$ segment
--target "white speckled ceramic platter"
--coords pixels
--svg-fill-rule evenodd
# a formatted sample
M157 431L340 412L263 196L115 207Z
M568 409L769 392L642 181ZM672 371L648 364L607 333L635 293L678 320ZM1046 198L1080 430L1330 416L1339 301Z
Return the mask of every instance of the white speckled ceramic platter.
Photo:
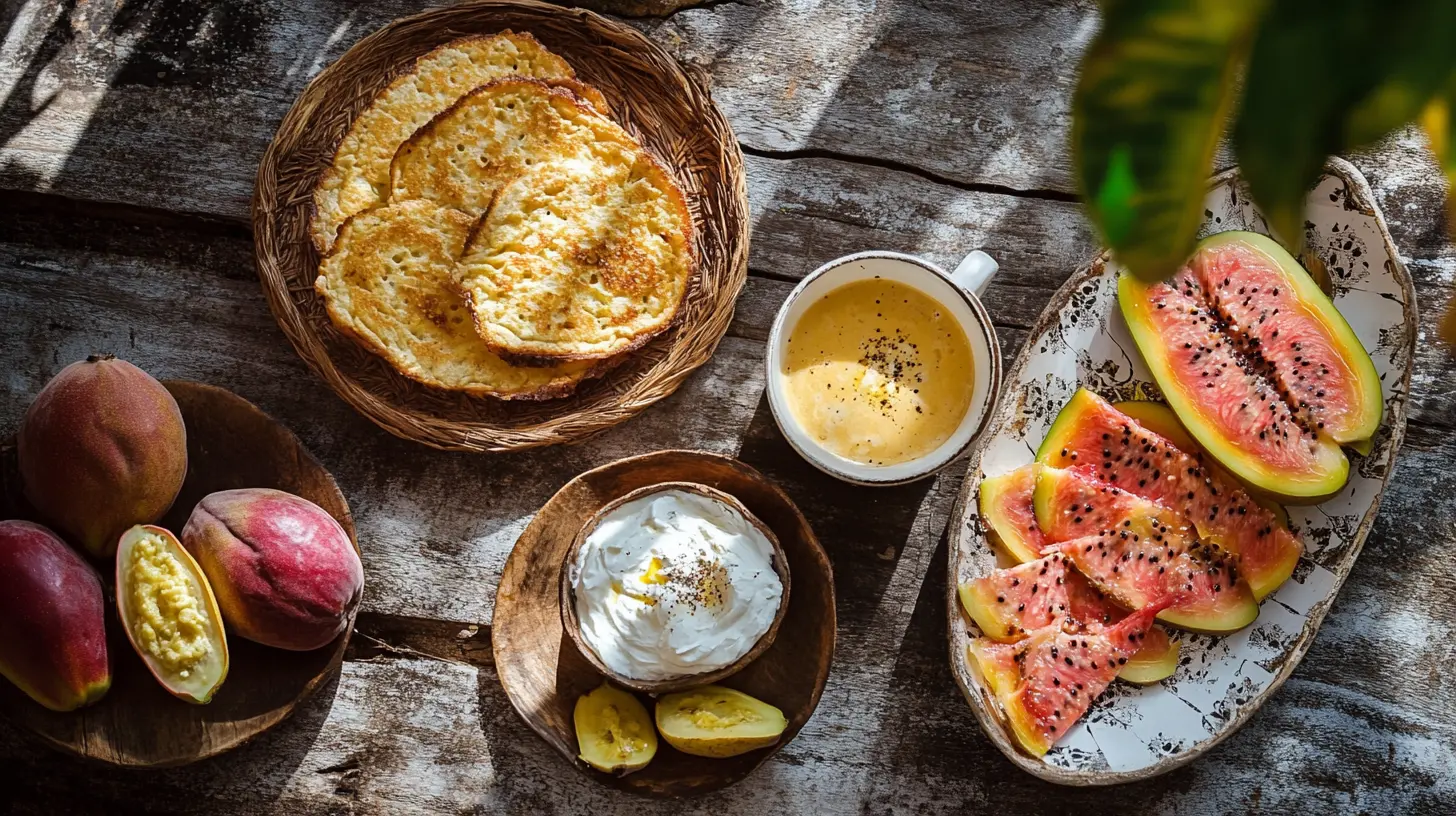
M1036 776L1065 785L1102 785L1148 778L1189 762L1237 729L1286 679L1304 655L1370 531L1405 430L1406 405L1417 325L1415 294L1366 181L1352 165L1334 159L1307 200L1305 266L1323 266L1331 279L1334 302L1371 354L1382 383L1387 408L1369 457L1352 454L1351 479L1340 493L1318 505L1288 508L1292 528L1305 544L1305 553L1291 579L1263 602L1254 625L1222 638L1170 630L1183 642L1179 667L1170 679L1143 688L1116 680L1085 716L1042 760L1021 753L1006 730L998 705L967 657L966 646L980 632L959 607L955 585L996 569L997 561L977 512L980 481L1028 463L1059 410L1080 386L1113 400L1161 398L1116 306L1117 266L1104 255L1074 274L1054 297L1004 378L1001 400L971 461L950 529L948 607L952 671L986 733L1015 764ZM1216 177L1206 198L1204 234L1242 229L1268 234L1267 226L1248 198L1235 169Z

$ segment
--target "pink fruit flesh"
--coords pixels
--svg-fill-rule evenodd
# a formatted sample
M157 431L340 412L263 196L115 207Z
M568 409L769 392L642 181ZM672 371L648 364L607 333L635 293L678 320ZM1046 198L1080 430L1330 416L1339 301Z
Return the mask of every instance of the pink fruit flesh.
M1070 614L1067 587L1068 573L1063 558L1054 555L1014 567L1000 570L968 582L963 588L961 598L966 609L986 636L999 641L1017 641L1029 632L1057 623Z
M1097 633L1068 634L1055 627L1047 627L1012 645L980 639L971 643L970 652L1005 711L1014 736L1025 750L1036 756L1044 755L1075 723L1138 649L1158 610L1151 608L1132 614L1113 627Z
M1272 512L1254 501L1242 488L1156 434L1148 430L1085 388L1077 393L1062 412L1039 453L1039 460L1050 467L1061 468L1119 487L1136 496L1157 503L1194 523L1200 537L1240 557L1240 569L1258 598L1266 597L1288 578L1299 559L1303 546Z
M1182 389L1187 400L1196 405L1199 419L1222 438L1237 441L1245 456L1274 471L1289 473L1319 473L1339 468L1344 456L1336 446L1321 441L1310 426L1290 409L1265 367L1253 365L1238 349L1217 315L1208 305L1209 297L1198 277L1185 267L1170 280L1145 288L1145 301L1137 305L1153 325L1177 386Z
M1014 642L1039 629L1055 625L1067 631L1098 632L1124 619L1129 612L1110 601L1074 569L1069 569L1065 557L1052 554L1036 561L999 570L960 586L960 596L963 606L986 637L1003 642ZM1158 637L1148 639L1147 648L1138 652L1149 663L1158 662L1165 667L1162 673L1147 671L1138 682L1150 682L1166 676L1176 667L1172 659L1178 647L1161 629L1153 627Z
M1050 529L1077 537L1056 546L1095 586L1132 609L1167 603L1162 619L1172 624L1202 631L1226 632L1241 628L1257 617L1257 603L1241 575L1237 558L1191 537L1191 527L1176 514L1146 500L1071 471L1045 468L1040 476L1036 501L1039 519Z
M1305 427L1342 443L1368 438L1375 427L1368 422L1371 410L1378 424L1379 405L1362 411L1367 388L1331 325L1304 302L1290 278L1297 270L1282 271L1277 262L1248 243L1234 241L1200 248L1190 261L1190 267L1215 308L1243 347L1257 350L1258 355L1267 365L1267 374L1294 405ZM1378 384L1372 399L1379 400Z

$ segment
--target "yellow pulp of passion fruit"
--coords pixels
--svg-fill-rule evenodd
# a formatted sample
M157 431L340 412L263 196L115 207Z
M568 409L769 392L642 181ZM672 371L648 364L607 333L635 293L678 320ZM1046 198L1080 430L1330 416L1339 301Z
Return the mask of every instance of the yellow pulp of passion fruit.
M136 526L123 535L117 551L117 599L120 616L131 643L155 678L171 693L190 702L207 703L226 677L229 655L221 615L206 576L173 535L160 527Z
M208 622L202 601L194 591L179 559L167 550L161 536L149 534L138 541L130 550L127 568L129 599L134 615L132 624L138 648L148 654L165 669L185 679L212 650Z
M656 704L656 724L664 739L675 748L685 753L707 757L730 757L776 743L788 724L782 710L742 692L720 686L710 685L688 691L665 695Z
M579 745L579 757L596 770L624 775L645 767L655 757L658 741L650 716L640 701L630 693L604 682L600 687L578 698L574 710L574 723Z

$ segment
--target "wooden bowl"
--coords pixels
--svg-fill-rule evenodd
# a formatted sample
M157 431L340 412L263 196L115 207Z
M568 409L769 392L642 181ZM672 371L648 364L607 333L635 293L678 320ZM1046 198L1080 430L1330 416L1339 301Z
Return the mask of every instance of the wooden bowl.
M779 488L744 463L721 455L690 451L664 451L621 460L582 474L566 484L541 509L521 535L507 561L498 588L492 630L493 661L506 694L522 719L572 766L606 785L650 796L673 797L706 793L738 782L795 736L816 709L831 664L835 638L835 604L833 578L828 558L802 514ZM774 641L760 656L723 683L781 708L790 724L776 745L729 758L716 759L684 755L662 740L655 758L645 769L620 777L592 770L579 760L572 712L578 697L600 685L604 677L563 632L559 569L581 528L608 503L642 488L679 480L701 484L732 495L775 533L796 584Z
M329 646L310 652L293 652L265 647L229 633L230 666L226 680L208 705L191 705L170 695L152 676L130 644L116 616L112 569L100 569L106 587L108 646L113 680L110 692L95 705L74 712L58 713L44 708L7 681L0 680L0 712L51 745L72 754L118 766L155 768L185 765L235 748L287 719L307 698L337 672L353 629L353 621ZM164 384L177 401L186 424L189 461L187 476L178 498L160 525L178 533L198 501L211 492L235 488L270 487L303 496L334 516L358 548L348 506L330 474L288 430L247 401L223 389L192 382L166 380ZM23 498L13 442L0 449L0 510L5 517L42 521Z
M756 517L733 495L696 482L673 481L648 486L634 490L602 506L581 528L564 557L560 570L560 604L564 629L581 654L601 673L619 684L638 691L654 695L679 691L717 682L738 672L767 650L774 640L788 608L791 588L790 572L784 551L774 531ZM780 578L783 588L782 598L769 628L747 653L727 666L716 670L659 681L635 679L621 674L608 667L582 637L570 574L583 543L608 515L629 502L671 490L694 493L724 504L744 517L768 539L772 549L772 566Z
M391 433L438 448L478 451L503 451L579 440L624 421L677 389L686 377L710 357L731 322L735 300L746 280L749 226L743 158L729 124L712 102L705 84L638 31L590 12L526 0L488 0L434 10L396 21L360 41L308 85L285 117L260 164L252 212L258 273L273 314L299 355L345 401ZM569 62L580 78L602 90L614 117L677 176L693 215L698 263L674 325L600 380L586 382L570 397L539 402L503 401L434 389L408 379L333 327L313 286L320 258L307 233L312 191L349 124L400 69L434 47L468 35L494 33L507 29L529 33Z

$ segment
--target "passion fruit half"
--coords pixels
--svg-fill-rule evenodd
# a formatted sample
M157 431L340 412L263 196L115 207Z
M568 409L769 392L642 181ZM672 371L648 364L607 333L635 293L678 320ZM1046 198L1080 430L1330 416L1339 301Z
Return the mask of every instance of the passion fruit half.
M730 757L775 744L789 723L780 709L742 692L717 685L709 685L688 691L664 695L656 704L656 726L668 743L678 750L691 755L718 758Z
M191 703L207 704L226 678L230 661L222 617L206 575L169 530L151 525L137 525L127 530L119 540L116 561L116 597L120 619L129 640L155 678L169 693Z
M641 702L631 693L605 682L600 687L578 698L574 710L574 723L579 745L579 757L590 766L603 772L625 775L644 768L655 756L658 744L650 716Z

